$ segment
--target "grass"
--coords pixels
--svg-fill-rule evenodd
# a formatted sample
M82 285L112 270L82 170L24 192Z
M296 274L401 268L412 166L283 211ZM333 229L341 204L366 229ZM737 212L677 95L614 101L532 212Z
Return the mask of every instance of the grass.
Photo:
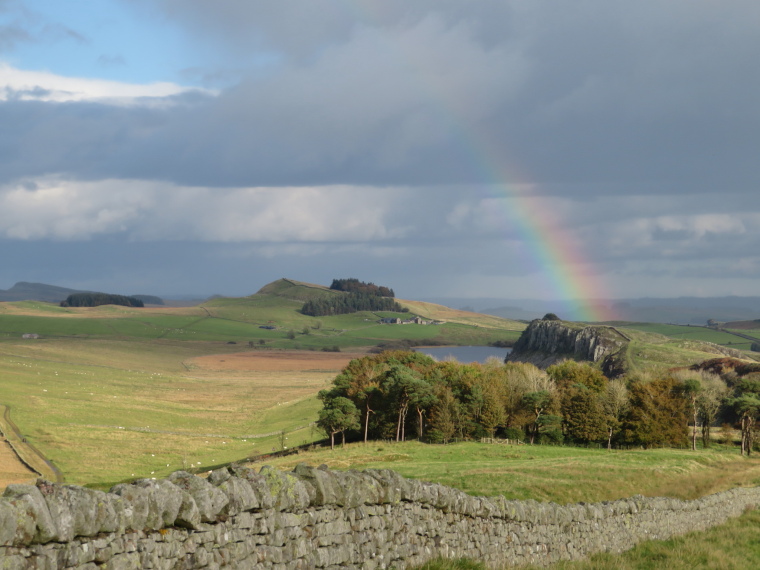
M698 341L709 342L730 348L741 350L749 350L751 342L736 335L706 327L696 326L673 325L656 323L626 323L624 328L666 336L671 339L690 341ZM747 331L738 331L745 333Z
M215 299L197 307L159 308L133 308L110 306L87 308L62 308L51 304L35 302L0 303L0 341L17 339L25 333L36 333L46 338L103 339L165 339L187 341L219 341L244 344L251 342L273 348L320 348L336 346L343 348L367 347L383 342L405 339L418 340L430 339L439 344L487 344L495 341L516 340L524 327L521 323L484 315L479 323L477 315L422 303L416 304L428 315L445 314L454 319L441 325L377 325L378 315L369 312L323 317L310 317L299 313L302 301L274 295L257 295L238 299ZM296 334L294 339L287 338L291 330Z
M330 382L339 369L291 371L223 371L196 366L196 357L241 349L224 344L206 342L85 340L63 339L0 343L0 380L2 384L2 403L11 407L11 416L26 438L58 465L70 483L104 485L126 478L164 475L191 466L200 469L281 448L280 436L253 439L249 436L284 430L295 445L322 437L309 427L320 406L314 394Z
M373 443L369 444L357 443L332 451L328 449L304 452L297 455L266 461L283 469L292 469L297 463L324 464L337 469L391 468L407 477L436 482L458 488L474 495L503 495L510 499L533 499L564 504L582 501L591 502L620 499L637 494L691 499L739 486L760 484L760 458L745 459L739 456L738 450L718 447L708 450L692 451L668 449L613 451L567 447L516 445L492 445L470 442L447 445L427 445L416 442L394 443Z

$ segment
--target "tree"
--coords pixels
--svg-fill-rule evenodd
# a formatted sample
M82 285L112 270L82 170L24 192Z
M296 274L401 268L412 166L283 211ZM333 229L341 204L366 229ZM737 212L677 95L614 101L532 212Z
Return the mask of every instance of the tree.
M687 424L688 420L688 409L680 387L680 381L672 377L665 377L646 382L636 381L629 386L630 407L625 419L623 433L627 441L647 448L658 445L663 446L683 446L688 440Z
M411 404L424 393L429 387L426 382L421 379L409 368L401 364L392 364L388 370L383 374L380 384L382 390L389 398L397 412L396 433L396 441L404 441L406 418Z
M562 411L564 432L566 436L575 441L586 443L602 440L607 434L607 424L599 394L593 391L583 384L576 384L568 392L563 402Z
M551 393L555 391L556 387L553 380L549 378L547 374L532 364L526 363L516 363L510 362L501 367L503 378L502 402L506 418L504 422L507 427L521 427L532 421L533 412L524 406L523 397L526 393L545 390Z
M411 395L410 403L415 409L418 415L418 439L422 441L424 426L424 416L425 412L432 408L436 401L436 397L432 386L423 380L415 383L414 390Z
M554 380L559 390L564 391L576 384L581 384L593 391L597 393L601 393L605 391L608 381L601 371L586 363L583 363L572 360L565 360L564 362L547 367L546 373Z
M629 407L629 396L627 387L622 379L616 379L609 382L602 401L606 416L607 426L607 446L608 450L612 450L612 439L615 431L619 429L622 423L622 420Z
M753 431L756 420L760 412L760 380L753 380L743 379L737 384L736 389L737 395L728 402L739 417L741 428L741 454L749 456L751 453L753 442Z
M506 420L506 415L504 406L500 399L494 390L486 390L484 393L483 407L481 413L480 422L484 429L489 433L490 437L494 436L496 428L504 424Z
M437 399L432 411L432 427L435 432L439 434L444 444L448 443L456 433L457 423L456 419L459 413L459 402L455 397L450 387L442 384L438 386L437 395Z
M367 443L368 437L370 415L374 412L372 403L382 395L379 386L379 376L386 366L376 357L369 356L358 359L352 359L336 380L336 384L342 381L346 382L346 392L349 398L363 408L364 442Z
M701 382L695 378L690 378L685 381L683 385L683 391L688 401L692 416L693 421L692 434L692 450L696 452L697 428L699 413L699 396L703 388Z
M326 434L330 436L331 444L331 449L334 449L334 438L335 434L339 433L343 434L343 442L345 445L345 430L359 429L359 412L354 404L347 398L340 396L336 397L332 397L330 391L326 390L319 391L318 397L324 402L324 407L319 413L317 424Z
M525 394L522 399L523 406L532 411L534 415L534 419L529 431L530 433L529 439L532 446L538 433L541 423L540 419L542 415L552 403L551 393L545 391L532 392Z
M702 384L703 388L698 397L698 402L702 425L702 435L703 447L709 447L711 439L711 427L718 417L724 401L730 394L730 390L725 382L718 375L702 372Z

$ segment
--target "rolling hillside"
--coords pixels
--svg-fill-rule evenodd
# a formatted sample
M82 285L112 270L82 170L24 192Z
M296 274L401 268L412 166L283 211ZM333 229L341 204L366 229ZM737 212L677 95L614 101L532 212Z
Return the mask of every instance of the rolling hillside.
M486 315L453 310L435 304L398 300L410 312L401 314L362 312L345 315L314 317L301 314L300 309L307 300L344 293L321 286L285 279L281 279L267 285L251 296L240 298L215 298L193 307L157 307L131 308L112 305L88 308L60 307L54 304L35 301L0 303L0 339L15 339L24 334L37 334L44 338L115 339L149 339L211 341L248 344L258 347L295 349L347 348L370 347L385 343L438 344L459 345L514 341L525 327L523 323ZM397 325L379 324L380 318L388 316L410 318L414 316L435 324L415 324Z

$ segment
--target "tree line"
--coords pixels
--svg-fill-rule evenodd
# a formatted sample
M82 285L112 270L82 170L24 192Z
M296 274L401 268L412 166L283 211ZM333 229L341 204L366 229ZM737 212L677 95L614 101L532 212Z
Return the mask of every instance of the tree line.
M367 293L347 293L342 295L335 295L306 301L301 310L303 314L316 317L334 315L347 314L364 311L408 312L408 309L401 307L392 297L384 297Z
M364 293L384 297L395 297L394 290L384 286L378 286L371 282L367 283L354 278L349 278L345 279L333 279L330 289L346 292L355 293Z
M86 293L77 293L69 295L66 299L60 302L60 307L92 307L111 304L132 307L144 307L143 301L134 297L113 294L84 292Z
M726 360L717 368L713 361L687 369L678 369L660 374L640 373L610 380L591 364L567 361L542 370L530 364L501 362L496 358L482 365L438 362L418 352L389 351L352 360L334 380L332 387L318 393L323 405L317 424L333 441L337 435L366 441L376 439L403 441L412 438L445 443L454 439L478 439L484 437L501 437L533 443L563 443L653 447L666 446L697 448L699 438L705 448L710 445L713 426L723 423L738 426L742 433L741 452L748 455L755 447L755 427L760 411L760 369L741 370L741 361Z

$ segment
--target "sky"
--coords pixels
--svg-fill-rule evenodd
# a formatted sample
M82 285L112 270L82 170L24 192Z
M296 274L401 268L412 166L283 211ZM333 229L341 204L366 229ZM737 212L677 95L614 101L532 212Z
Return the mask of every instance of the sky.
M401 298L483 297L573 300L642 297L756 295L760 264L760 66L760 4L755 0L640 0L636 2L611 0L286 0L0 0L0 289L22 280L125 294L250 294L279 277L326 284L334 278L354 277L392 287Z

